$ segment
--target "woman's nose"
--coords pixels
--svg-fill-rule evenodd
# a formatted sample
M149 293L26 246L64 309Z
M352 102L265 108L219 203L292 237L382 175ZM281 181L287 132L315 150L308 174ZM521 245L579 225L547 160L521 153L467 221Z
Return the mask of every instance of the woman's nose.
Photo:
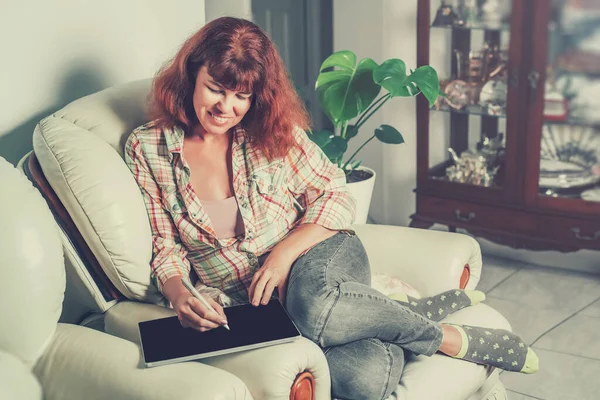
M218 104L218 108L221 113L225 114L230 113L233 109L233 99L229 96L223 96L219 102Z

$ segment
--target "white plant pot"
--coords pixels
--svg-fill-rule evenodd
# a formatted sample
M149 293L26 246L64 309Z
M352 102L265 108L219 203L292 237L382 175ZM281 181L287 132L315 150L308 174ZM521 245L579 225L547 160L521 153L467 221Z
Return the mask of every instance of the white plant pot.
M363 181L350 183L347 183L347 187L356 200L356 213L354 223L357 224L366 224L368 216L376 175L375 171L369 168L361 166L357 170L369 171L372 175L371 177Z

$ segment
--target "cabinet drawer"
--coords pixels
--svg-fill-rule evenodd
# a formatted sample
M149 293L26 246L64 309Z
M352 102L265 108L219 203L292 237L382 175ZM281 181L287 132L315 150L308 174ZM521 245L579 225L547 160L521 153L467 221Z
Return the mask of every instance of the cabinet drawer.
M562 243L566 243L587 248L600 248L600 220L587 220L565 217L555 217L548 216L539 218L538 225L538 231L545 237Z
M537 228L535 220L533 216L522 211L494 206L488 206L476 203L455 200L451 200L427 196L419 196L418 201L418 214L452 226L463 227L478 227L493 230L500 230L510 232L535 233Z

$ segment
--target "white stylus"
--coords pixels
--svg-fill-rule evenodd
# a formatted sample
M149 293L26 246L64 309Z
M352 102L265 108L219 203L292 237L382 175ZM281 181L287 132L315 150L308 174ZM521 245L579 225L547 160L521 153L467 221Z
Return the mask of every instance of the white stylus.
M184 286L189 290L191 294L201 302L204 306L218 315L218 313L208 302L196 289L191 283L188 279L182 278L181 280ZM228 330L230 330L230 329L227 323L223 325L222 326Z

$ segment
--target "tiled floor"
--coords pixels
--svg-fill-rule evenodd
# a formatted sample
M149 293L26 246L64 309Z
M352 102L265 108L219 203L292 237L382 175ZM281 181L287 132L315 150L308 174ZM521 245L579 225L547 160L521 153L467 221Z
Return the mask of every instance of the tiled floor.
M555 400L600 400L600 276L537 266L494 257L484 256L484 268L481 282L477 288L487 292L486 302L501 312L511 324L514 331L535 349L540 359L540 371L532 375L504 372L500 377L508 390L509 400L527 400L532 399Z

